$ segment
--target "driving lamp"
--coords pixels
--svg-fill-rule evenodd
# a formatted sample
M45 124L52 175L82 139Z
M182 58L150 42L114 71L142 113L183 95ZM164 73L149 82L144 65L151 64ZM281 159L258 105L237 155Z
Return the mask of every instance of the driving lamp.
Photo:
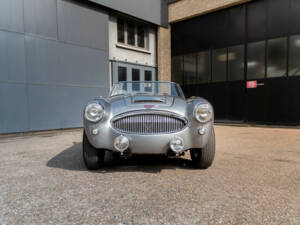
M175 153L179 153L183 150L184 146L184 142L182 138L176 136L172 138L169 144L170 147Z
M97 122L101 120L103 116L104 112L104 110L103 106L97 103L91 103L87 105L85 109L85 117L88 121L93 122Z
M115 149L121 152L125 151L129 146L129 141L127 137L121 135L121 136L116 137L114 141L114 145Z
M195 107L194 112L194 116L196 120L202 123L205 123L211 120L212 118L213 112L212 108L209 104L205 103L206 104L200 104Z

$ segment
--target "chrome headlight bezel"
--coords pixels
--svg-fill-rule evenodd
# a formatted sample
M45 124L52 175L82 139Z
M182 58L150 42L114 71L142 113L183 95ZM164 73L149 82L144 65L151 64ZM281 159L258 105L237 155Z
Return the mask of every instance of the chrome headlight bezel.
M91 122L98 122L103 118L104 112L104 107L100 104L96 102L90 102L85 108L84 115L85 119Z
M206 123L211 121L213 117L213 110L212 106L208 103L204 103L200 104L197 104L194 109L194 117L198 122L202 123Z

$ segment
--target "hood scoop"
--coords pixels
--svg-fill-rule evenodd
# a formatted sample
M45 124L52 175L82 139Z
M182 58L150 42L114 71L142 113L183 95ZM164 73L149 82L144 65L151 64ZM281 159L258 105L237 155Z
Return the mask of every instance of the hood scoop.
M149 102L158 103L166 103L166 99L165 97L153 96L136 96L132 97L132 103L151 103Z

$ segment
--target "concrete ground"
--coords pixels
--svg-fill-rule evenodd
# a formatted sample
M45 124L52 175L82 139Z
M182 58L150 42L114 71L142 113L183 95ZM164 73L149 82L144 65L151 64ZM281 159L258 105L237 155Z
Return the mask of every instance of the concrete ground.
M147 158L137 158L115 162L96 172L87 171L84 166L81 155L81 144L82 134L80 130L51 132L37 135L21 137L0 137L0 224L181 224L300 224L300 129L286 129L243 127L215 126L217 145L215 162L212 167L206 170L196 170L191 167L189 154L179 159Z

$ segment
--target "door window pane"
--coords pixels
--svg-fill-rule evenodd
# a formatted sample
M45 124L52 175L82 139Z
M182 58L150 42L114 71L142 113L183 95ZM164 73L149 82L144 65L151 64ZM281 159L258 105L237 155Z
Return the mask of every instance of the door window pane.
M132 81L140 81L140 70L138 69L132 69Z
M127 69L128 68L119 66L118 69L118 81L126 81L127 79Z
M145 77L145 81L152 81L152 71L146 70L145 71L145 75L144 73ZM152 92L152 86L145 86L144 89L146 92Z
M243 80L244 78L244 45L240 45L238 46L229 47L228 50L228 79L231 81L239 80Z
M196 54L186 54L188 55L184 55L184 84L195 84L196 82L196 76L197 78L196 69Z
M172 81L176 82L177 83L182 84L183 82L182 76L183 68L183 57L181 56L176 56L172 57L172 64L171 68L172 72L171 71L172 75Z
M204 52L200 52L198 53L197 64L197 68L198 74L197 79L197 83L209 83L211 79L211 56L210 51L206 51Z
M124 43L125 41L125 34L124 36L125 29L124 24L124 20L120 19L118 19L117 24L117 28L118 32L117 30L118 36L118 42Z
M144 48L145 46L145 31L143 26L139 25L138 24L137 29L138 43L138 47Z
M227 50L228 49L225 48L221 49L213 50L212 69L212 78L213 82L221 82L226 81L226 76L227 58Z
M298 36L291 36L290 39L290 46L289 55L290 53L289 60L289 76L293 76L300 75L300 35L296 35Z
M265 41L260 41L262 42L249 43L248 46L248 52L247 56L248 60L247 65L247 80L264 78L265 76Z
M287 46L286 48L287 42L287 38L278 38L276 39L268 40L268 46L267 53L268 57L267 64L267 77L279 77L286 76L286 66L287 60L286 62L287 52Z
M152 71L145 70L145 81L152 81Z
M140 81L140 70L138 69L134 69L133 67L132 72L132 81ZM134 90L132 91L139 91L140 87L140 84L138 83L133 83L132 85L133 85L132 89Z
M131 22L128 22L127 25L127 41L129 45L135 45L135 24Z

